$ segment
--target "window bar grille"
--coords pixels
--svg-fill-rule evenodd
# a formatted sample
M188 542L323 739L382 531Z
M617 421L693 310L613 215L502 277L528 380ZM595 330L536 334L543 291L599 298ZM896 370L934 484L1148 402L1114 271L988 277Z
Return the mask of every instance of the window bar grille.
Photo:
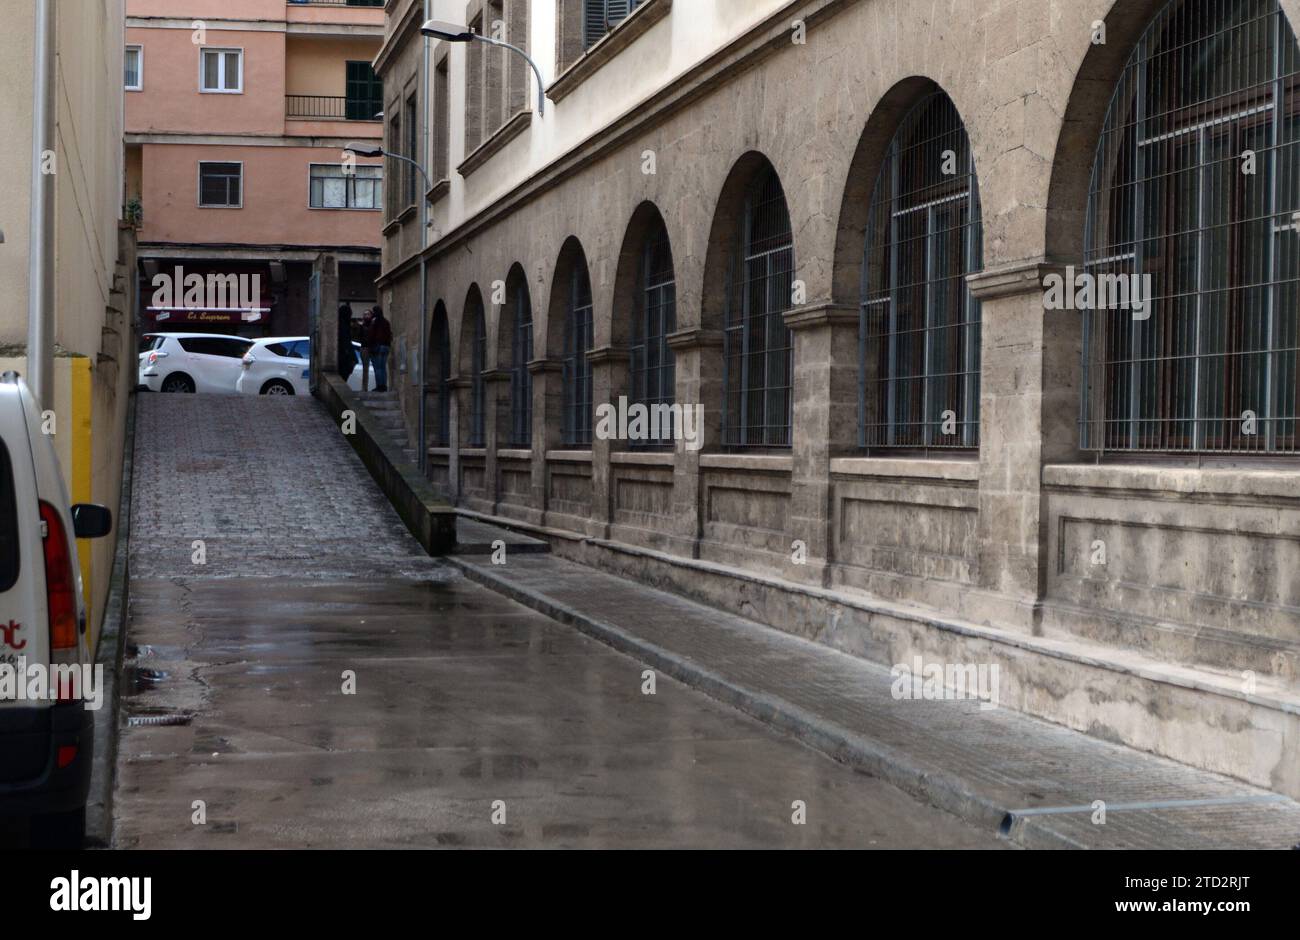
M485 447L485 383L483 374L486 367L486 331L484 314L480 306L473 314L474 334L472 352L472 389L470 445L476 448Z
M980 305L965 282L966 275L981 268L980 209L973 157L959 114L943 92L935 92L916 104L901 123L889 145L871 197L863 259L859 329L859 445L863 448L973 448L978 446Z
M528 364L533 354L533 330L530 306L524 285L516 285L514 294L515 322L513 341L513 365L511 373L511 426L510 444L525 448L531 444L532 384Z
M565 356L563 366L564 413L563 432L564 444L572 446L590 446L592 438L592 366L587 356L592 344L592 316L593 300L589 277L585 269L585 263L579 260L573 266L570 281L570 297L565 325Z
M793 238L784 193L774 169L767 168L754 182L745 201L735 253L729 268L726 322L724 333L724 442L732 448L790 447L792 352L791 332L784 322L784 313L791 307L793 282Z
M661 225L646 239L641 255L638 282L638 304L634 317L630 355L632 401L652 409L658 405L672 405L675 400L675 354L667 343L667 338L675 329L675 277L671 250L666 230ZM627 442L633 447L665 446L671 444L675 428L670 424L660 428L660 439Z
M1085 272L1151 275L1148 316L1139 320L1128 310L1083 310L1085 380L1080 413L1082 446L1100 455L1107 451L1186 453L1296 453L1297 284L1300 280L1299 231L1288 221L1300 207L1295 181L1300 133L1295 37L1275 0L1189 0L1166 6L1147 29L1116 88L1096 156L1087 216ZM1246 150L1254 153L1254 173L1245 170ZM1129 245L1133 263L1124 264Z

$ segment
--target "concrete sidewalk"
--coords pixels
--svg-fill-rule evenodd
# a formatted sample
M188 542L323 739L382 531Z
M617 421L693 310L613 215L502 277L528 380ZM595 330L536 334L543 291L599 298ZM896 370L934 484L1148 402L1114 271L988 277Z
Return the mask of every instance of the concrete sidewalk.
M547 555L515 554L502 566L463 557L448 559L472 579L601 640L656 669L791 734L808 745L1028 847L1137 848L1292 848L1300 845L1300 803L1247 784L1104 741L1003 708L981 709L976 701L895 700L889 669L673 595ZM1095 822L1098 800L1105 804L1104 823Z

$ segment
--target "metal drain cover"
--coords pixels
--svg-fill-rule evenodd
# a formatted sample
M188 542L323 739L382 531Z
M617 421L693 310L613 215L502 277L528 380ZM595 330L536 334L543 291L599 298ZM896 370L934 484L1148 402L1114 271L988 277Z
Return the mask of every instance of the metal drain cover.
M163 715L144 715L128 716L127 721L128 727L149 726L173 726L190 725L193 716L181 714L165 714Z

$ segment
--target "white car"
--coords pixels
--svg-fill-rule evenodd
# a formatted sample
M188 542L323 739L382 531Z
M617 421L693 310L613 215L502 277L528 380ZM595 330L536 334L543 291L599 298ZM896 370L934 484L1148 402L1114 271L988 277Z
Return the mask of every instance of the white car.
M51 438L42 431L40 409L26 384L12 371L0 375L0 671L10 672L9 693L0 698L0 815L29 818L32 844L54 847L79 847L83 839L94 742L93 712L85 706L95 700L94 690L84 684L91 660L76 539L105 536L111 529L111 514L105 507L89 504L70 506ZM32 675L43 672L45 693L33 692Z
M242 358L242 371L235 384L236 392L248 395L309 395L310 341L308 337L277 337L255 340ZM354 366L347 385L354 390L360 390L361 372L359 351L361 345L354 341Z
M138 386L155 392L232 394L241 371L241 360L253 341L249 339L225 335L194 333L155 334L152 347L140 355Z

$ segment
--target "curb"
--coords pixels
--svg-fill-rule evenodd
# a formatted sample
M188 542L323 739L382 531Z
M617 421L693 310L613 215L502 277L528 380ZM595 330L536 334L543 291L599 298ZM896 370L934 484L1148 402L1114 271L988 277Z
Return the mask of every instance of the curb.
M661 672L796 739L836 761L883 780L970 823L993 830L1022 848L1087 848L1038 823L1031 817L1013 817L1010 809L974 792L958 775L933 773L917 766L897 750L885 747L784 699L743 686L716 673L696 661L664 649L621 628L583 614L540 593L515 584L459 557L449 556L444 559L475 582L642 661Z
M113 794L115 786L120 707L120 681L127 629L127 608L129 596L129 549L131 496L137 393L130 391L125 418L122 478L117 517L117 529L109 591L95 658L96 664L104 665L105 703L95 716L95 745L87 807L86 848L110 848L112 844L113 818Z

